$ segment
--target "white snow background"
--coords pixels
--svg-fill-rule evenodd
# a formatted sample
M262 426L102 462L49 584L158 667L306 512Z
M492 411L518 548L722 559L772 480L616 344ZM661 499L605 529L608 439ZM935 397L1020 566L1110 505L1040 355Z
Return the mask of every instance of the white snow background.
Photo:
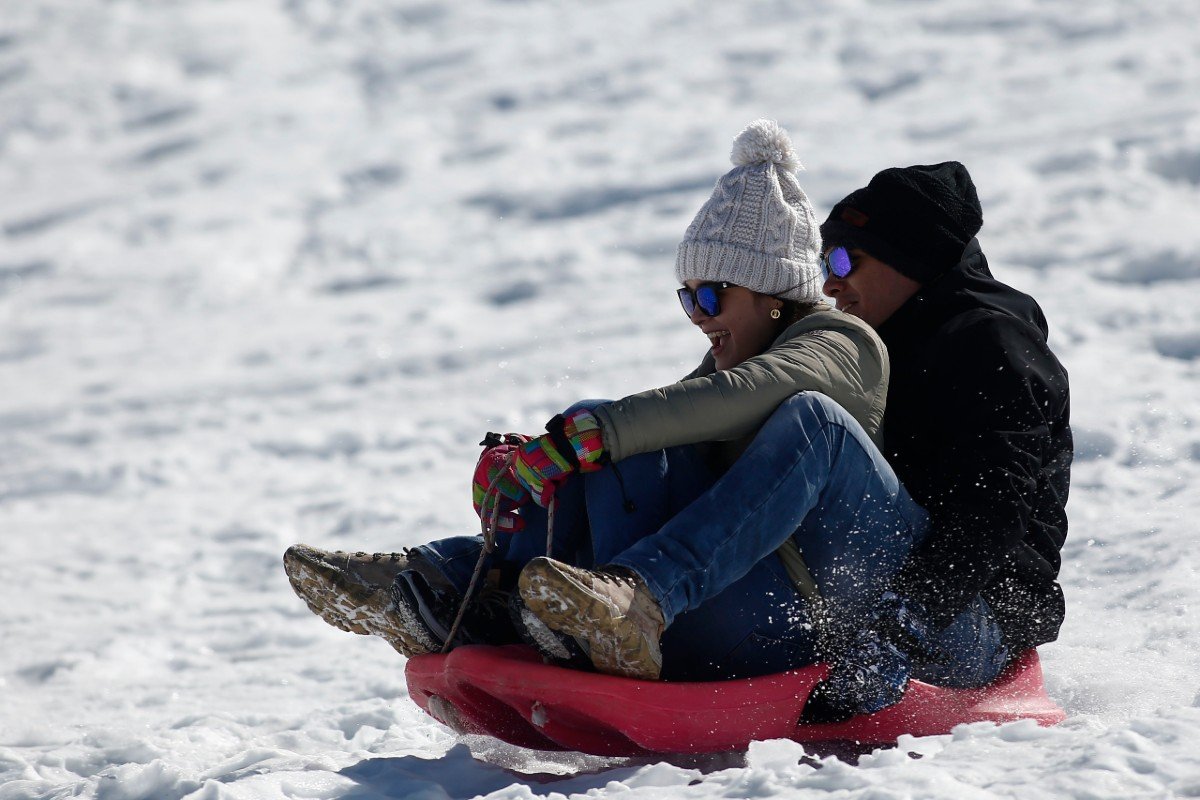
M1200 796L1200 546L1200 27L1194 2L1033 1L506 2L474 0L0 0L0 798L518 798L571 796L649 798L1147 798ZM973 171L986 213L981 240L998 277L1037 296L1051 321L1051 344L1071 372L1077 452L1062 576L1070 612L1060 640L1041 649L1050 693L1070 714L1061 727L975 725L846 761L787 742L756 743L745 756L629 760L537 753L454 736L408 701L401 659L383 641L341 633L314 617L288 587L279 558L297 540L326 548L389 550L475 529L468 480L485 430L537 431L550 415L580 397L614 397L677 380L707 348L672 296L674 245L728 163L729 142L747 122L774 117L791 131L819 214L882 167L960 159Z

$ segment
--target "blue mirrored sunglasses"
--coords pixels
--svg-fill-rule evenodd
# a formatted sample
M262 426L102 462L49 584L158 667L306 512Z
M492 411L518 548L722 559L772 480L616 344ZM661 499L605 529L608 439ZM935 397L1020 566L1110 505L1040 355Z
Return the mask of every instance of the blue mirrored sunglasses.
M703 283L693 290L685 286L677 290L677 295L686 314L691 317L698 306L707 316L716 316L720 314L719 292L734 285L728 282Z
M846 278L853 268L850 257L845 247L836 247L822 257L821 262L826 279L832 276L841 279Z

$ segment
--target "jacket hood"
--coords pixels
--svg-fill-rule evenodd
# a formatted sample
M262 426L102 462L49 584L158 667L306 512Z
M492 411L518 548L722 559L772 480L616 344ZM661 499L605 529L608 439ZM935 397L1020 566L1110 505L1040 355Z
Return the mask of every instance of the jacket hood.
M1018 319L1038 329L1045 338L1048 334L1048 327L1044 313L1033 298L993 278L977 238L968 243L958 264L940 277L924 286L886 321L878 330L880 337L890 346L899 339L906 339L917 333L930 334L952 319L968 312L994 313Z

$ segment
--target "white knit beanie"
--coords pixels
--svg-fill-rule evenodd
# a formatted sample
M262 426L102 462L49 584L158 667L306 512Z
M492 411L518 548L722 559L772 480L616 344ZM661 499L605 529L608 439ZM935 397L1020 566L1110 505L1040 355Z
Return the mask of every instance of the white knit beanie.
M734 140L731 156L734 168L718 180L712 196L700 210L686 232L677 252L676 275L681 283L688 280L725 281L769 295L800 301L814 301L821 298L821 239L816 214L793 173L801 167L786 131L773 120L759 119L749 125Z

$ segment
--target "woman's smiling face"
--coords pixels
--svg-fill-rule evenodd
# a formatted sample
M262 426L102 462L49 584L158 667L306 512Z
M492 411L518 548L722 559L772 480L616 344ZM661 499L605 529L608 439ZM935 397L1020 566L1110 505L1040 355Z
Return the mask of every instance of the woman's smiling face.
M697 306L690 318L710 340L711 351L718 370L729 369L766 350L779 333L780 321L771 317L771 310L783 308L780 299L739 286L730 286L719 291L720 314L709 316ZM693 291L706 281L688 280L683 284Z

